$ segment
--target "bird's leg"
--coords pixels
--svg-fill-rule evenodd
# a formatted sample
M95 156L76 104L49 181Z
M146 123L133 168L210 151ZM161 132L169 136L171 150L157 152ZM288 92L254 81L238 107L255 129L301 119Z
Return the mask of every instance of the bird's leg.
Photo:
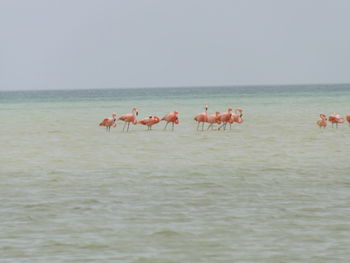
M204 122L202 122L202 132L204 129Z
M174 131L174 122L172 122L172 131Z
M128 122L127 132L128 132L130 124L130 122Z
M123 131L124 132L126 124L126 122L124 122Z
M230 129L231 131L231 126L232 124L230 122Z
M220 128L223 128L224 131L226 127L226 123L223 123Z
M169 123L170 122L167 122L164 128L165 131L167 127L167 126Z
M199 126L200 122L198 122L197 127L197 132L199 130Z
M211 125L210 123L207 129L208 131L209 129L209 128L213 126L212 122Z
M227 122L224 124L224 130L226 130Z

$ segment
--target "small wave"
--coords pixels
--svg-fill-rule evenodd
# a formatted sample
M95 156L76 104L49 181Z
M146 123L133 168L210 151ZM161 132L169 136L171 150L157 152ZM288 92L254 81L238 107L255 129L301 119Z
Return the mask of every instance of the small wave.
M168 237L172 237L181 236L181 234L179 232L171 230L160 230L162 231L155 232L150 235L153 236L157 236Z
M194 235L193 234L186 232L181 232L169 229L162 229L164 230L157 231L149 235L154 238L187 238L185 239L190 238Z
M87 243L89 244L84 244L78 245L79 248L86 249L103 249L111 247L107 244L97 243Z
M52 131L48 131L48 133L55 134L61 133L61 134L65 132L58 130L50 130Z

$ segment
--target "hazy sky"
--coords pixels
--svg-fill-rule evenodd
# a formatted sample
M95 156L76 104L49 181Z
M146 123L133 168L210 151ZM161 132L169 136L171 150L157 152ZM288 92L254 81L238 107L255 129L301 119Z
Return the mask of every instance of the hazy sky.
M186 86L319 83L350 83L350 1L345 0L167 0L24 0L0 0L0 90L31 89L51 89Z

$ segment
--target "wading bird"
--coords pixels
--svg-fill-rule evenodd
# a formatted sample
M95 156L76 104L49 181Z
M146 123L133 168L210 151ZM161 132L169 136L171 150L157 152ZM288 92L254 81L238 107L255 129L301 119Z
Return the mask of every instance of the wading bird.
M234 110L236 111L234 112L236 113L232 114L231 120L232 118L232 123L235 122L240 124L241 123L244 121L242 117L243 117L243 109L239 108L238 108ZM230 129L231 127L231 122L230 124Z
M202 121L202 132L204 129L204 123L208 121L208 112L207 114L208 109L208 105L206 103L205 106L205 112L200 113L195 116L194 120L198 122L197 129L198 130L199 130L199 126Z
M166 121L166 126L165 124L164 130L166 130L168 124L171 123L172 123L172 130L174 130L174 124L179 124L178 113L177 111L173 111L175 112L171 112L165 115L161 120Z
M232 108L228 108L228 111L220 114L220 119L223 124L217 128L219 129L217 130L220 130L223 126L225 131L226 127L226 126L229 121L230 123L230 121L232 114Z
M325 114L320 114L320 119L316 122L319 127L321 128L321 127L325 128L327 125L327 118Z
M332 123L332 128L334 123L336 124L336 128L338 128L338 124L340 124L344 122L344 119L338 114L337 114L334 112L331 116L330 115L328 120Z
M213 125L216 124L221 124L220 116L220 112L215 112L217 113L208 115L208 120L206 121L210 124L209 125L207 129L208 131L210 127L213 129Z
M118 120L121 120L125 122L123 128L123 132L125 129L125 127L128 122L127 131L129 130L130 123L137 124L137 121L138 109L134 107L133 109L132 107L132 112L127 114L125 114L118 118Z
M110 130L111 126L116 127L116 118L117 114L116 113L112 113L112 118L106 118L98 125L100 126L104 126L106 127L106 131L110 132Z
M148 126L148 130L151 130L151 127L155 124L159 123L160 122L160 118L156 116L153 115L149 116L149 117L139 121L136 123Z

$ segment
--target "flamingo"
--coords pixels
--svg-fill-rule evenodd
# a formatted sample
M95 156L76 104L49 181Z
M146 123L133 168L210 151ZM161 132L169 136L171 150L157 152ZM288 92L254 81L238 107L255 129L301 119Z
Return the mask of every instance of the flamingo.
M172 123L172 130L174 130L174 124L179 124L178 113L177 111L173 111L175 112L171 112L165 115L161 120L163 120L167 122L164 128L165 131L166 129L168 124L171 123Z
M112 113L112 118L106 118L98 125L100 126L104 126L106 127L106 131L110 132L110 130L111 126L116 127L116 118L117 114L116 113Z
M148 130L151 130L151 127L155 124L159 123L160 122L160 118L156 116L153 115L149 116L149 117L137 122L137 124L147 125L148 126Z
M128 123L127 132L129 129L130 123L137 124L137 121L138 109L134 107L133 109L132 107L132 111L131 113L125 114L118 118L118 120L121 120L125 122L123 128L123 132L125 129L126 123Z
M349 124L349 128L350 126L350 115L349 113L346 117L346 119L348 122Z
M239 123L239 124L243 122L244 121L242 117L243 115L243 109L239 108L237 108L236 110L235 108L235 113L233 114L231 120L232 118L232 123L235 122ZM231 126L231 121L230 123L230 128Z
M334 112L331 116L330 115L328 119L332 124L332 128L334 123L336 124L336 128L338 128L338 124L341 123L345 122L344 121L344 119L338 114L337 114Z
M239 108L237 108L236 110L235 108L235 113L231 115L231 117L228 122L230 125L230 130L231 128L232 123L236 122L240 124L241 123L244 121L242 117L243 115L243 109Z
M207 115L208 106L209 105L205 104L205 112L200 113L195 116L194 120L198 122L197 129L198 131L200 123L202 122L202 132L204 128L204 123L208 121L208 113Z
M327 118L325 114L320 114L320 119L316 122L319 127L321 128L321 127L325 128L327 125Z
M222 125L218 127L218 130L220 130L223 126L225 131L226 127L226 126L229 121L230 123L230 121L232 114L232 108L228 108L228 111L224 113L221 113L220 116L221 123L222 121L223 123Z
M217 113L208 115L208 117L207 121L209 124L208 128L207 129L208 131L211 126L213 130L213 124L221 124L220 116L220 112L215 112Z

